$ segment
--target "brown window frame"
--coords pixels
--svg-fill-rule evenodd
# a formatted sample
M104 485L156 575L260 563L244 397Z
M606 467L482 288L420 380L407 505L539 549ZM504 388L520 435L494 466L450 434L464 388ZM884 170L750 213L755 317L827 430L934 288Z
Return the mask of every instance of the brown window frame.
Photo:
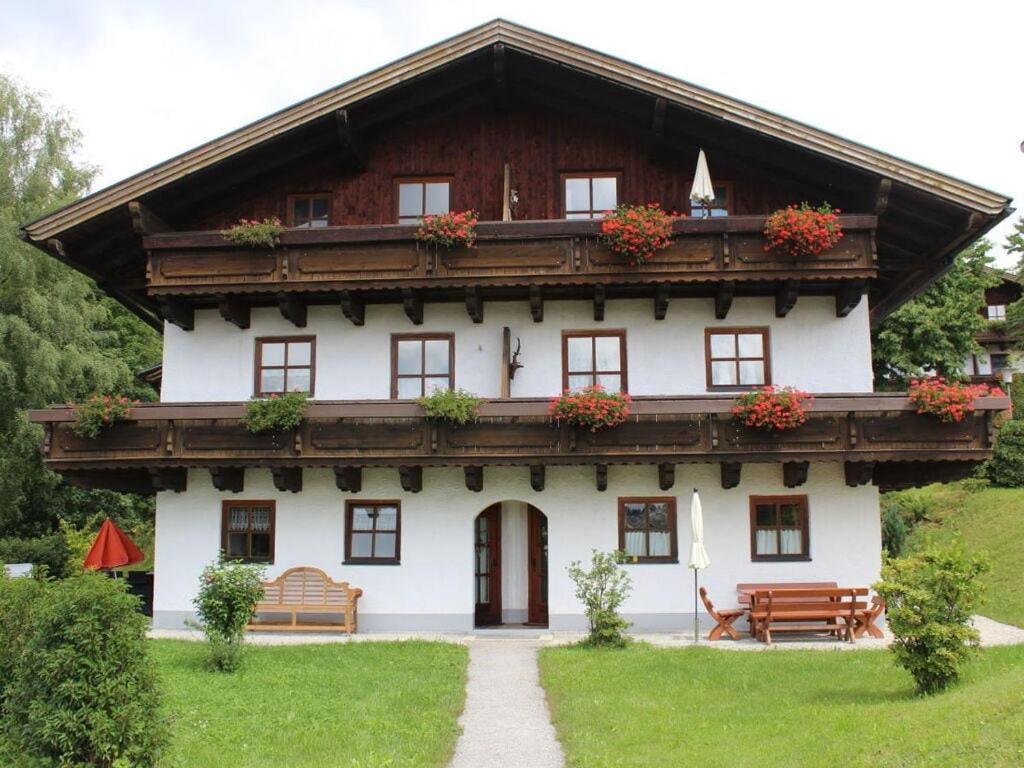
M677 498L673 496L641 496L639 497L619 497L618 502L618 547L621 552L626 553L625 530L625 506L629 504L666 503L668 507L669 529L671 551L669 555L663 556L626 556L625 564L632 564L656 563L667 564L678 563L678 529ZM645 535L649 535L651 529L649 527L645 529Z
M393 193L394 197L394 219L396 223L402 223L412 226L413 222L402 222L400 207L400 185L409 184L448 183L448 211L452 212L452 203L454 195L454 175L431 175L427 176L394 177ZM423 203L420 215L421 219L425 215L426 195L424 187L423 194Z
M593 190L592 179L597 178L605 178L614 177L616 181L616 205L620 204L622 199L622 187L623 175L622 171L602 170L584 171L562 172L559 179L560 218L566 219L570 212L566 210L566 180L571 179L587 178L591 180L590 185L590 204L593 205ZM605 209L594 209L588 210L573 210L572 214L589 213L589 219L593 221L595 213L603 213Z
M724 207L726 211L726 216L731 216L735 214L734 182L730 181L712 181L712 187L726 187L726 204ZM694 205L693 201L687 199L687 215L694 218L704 218L695 216L693 211ZM693 180L691 178L685 185L686 189L692 189ZM716 208L721 206L712 206ZM711 219L716 217L707 217Z
M397 500L387 500L371 499L367 500L351 499L346 501L345 516L344 564L361 565L400 565L401 555L401 529L402 517L401 502ZM395 533L395 557L355 557L351 556L353 508L358 506L393 506L397 509L395 529L384 529L378 532L374 521L374 528L370 531L358 531L364 533L370 532L374 533L374 550L376 542L376 533Z
M596 374L619 374L621 379L621 392L628 393L628 375L626 329L587 329L583 330L563 330L562 335L562 391L569 389L568 350L568 342L569 338L593 337L618 337L620 341L620 368L619 372L607 370L579 371L571 372L577 375L594 374L596 379ZM594 363L596 366L596 350L594 350Z
M421 373L417 375L398 375L398 342L403 341L414 341L445 340L449 341L449 389L455 389L455 334L451 332L431 333L391 334L391 399L398 399L398 383L400 378L420 378L421 382L426 378L438 378L428 376L422 371L425 366L421 365ZM421 344L421 359L425 364L425 346Z
M316 365L316 335L300 335L298 336L278 336L256 337L255 342L254 365L254 396L259 397L265 397L271 394L287 394L288 374L289 368L309 368L310 374L310 385L307 394L312 398L315 393ZM265 368L284 370L284 388L282 392L264 392L261 388L261 372ZM264 343L282 343L286 344L285 353L285 362L283 366L263 366L262 362L263 348ZM292 343L306 343L310 343L310 366L288 366L288 345Z
M767 496L749 496L751 562L779 562L810 561L809 510L808 495L771 495ZM802 553L795 555L778 554L772 555L761 555L757 553L757 530L775 529L777 536L781 530L791 526L782 526L777 522L775 526L758 526L756 518L756 508L758 504L771 504L777 506L783 504L796 504L799 508ZM781 550L781 538L778 543Z
M249 563L274 564L276 548L276 502L272 500L224 500L222 504L221 549L226 559ZM228 538L230 515L232 509L239 508L250 509L255 506L270 506L270 523L269 534L270 538L269 557L252 557L252 543L251 516L249 522L247 550L249 554L245 556L228 556Z
M332 208L331 193L327 192L321 193L312 193L292 194L288 196L286 206L286 226L290 228L296 228L294 211L295 203L301 201L310 201L318 199L326 199L327 203L327 226L332 226ZM314 228L309 225L298 225L304 228Z
M724 327L705 327L705 354L706 388L711 391L746 391L756 387L772 385L771 355L771 337L770 328L766 326L748 327ZM712 358L711 341L711 335L731 335L736 336L743 334L760 334L762 338L763 357L759 358L747 357L723 358ZM712 376L712 361L733 361L736 367L737 383L739 379L739 362L752 360L762 360L764 367L764 382L760 384L740 384L730 385L714 384ZM737 340L737 355L739 353Z

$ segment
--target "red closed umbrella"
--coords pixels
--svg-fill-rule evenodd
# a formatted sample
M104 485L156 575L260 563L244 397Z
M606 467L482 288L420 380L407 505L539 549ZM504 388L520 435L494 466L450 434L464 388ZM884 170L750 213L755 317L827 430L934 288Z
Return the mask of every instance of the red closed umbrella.
M108 569L125 566L140 562L145 559L145 555L117 525L108 518L103 523L91 548L84 561L85 568L100 569Z

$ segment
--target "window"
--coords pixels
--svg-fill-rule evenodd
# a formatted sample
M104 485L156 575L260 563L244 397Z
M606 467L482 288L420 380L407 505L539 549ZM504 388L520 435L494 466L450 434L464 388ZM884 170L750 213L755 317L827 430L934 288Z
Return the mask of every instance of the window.
M397 185L397 218L399 224L418 224L423 216L449 213L450 209L451 180L442 177L398 180Z
M330 199L329 195L323 194L313 195L294 195L290 196L288 225L297 228L314 228L327 227L329 223Z
M600 385L609 391L627 391L626 342L624 330L606 332L576 331L563 331L563 389L577 389L589 386Z
M809 560L808 509L806 496L782 496L778 497L750 497L751 538L751 560L781 561L786 560Z
M346 505L346 525L345 562L355 564L398 564L400 560L400 503L396 501L348 501Z
M991 353L990 357L992 374L996 374L1001 373L1009 367L1009 353Z
M255 395L260 396L290 392L305 392L312 395L314 390L315 362L315 337L311 336L295 337L266 337L256 339L255 382Z
M436 389L454 389L454 334L409 334L411 335L392 335L392 375L391 398L412 399L428 395Z
M227 557L252 562L261 562L272 563L274 558L275 521L275 503L271 501L224 501L222 509L222 549Z
M676 525L676 501L674 497L650 498L619 498L619 549L625 553L627 562L674 562L678 560Z
M708 388L747 388L771 383L769 343L769 332L767 328L714 328L705 331L706 379Z
M690 216L696 218L713 217L711 218L728 216L731 205L731 185L727 184L714 184L715 198L710 205L706 205L690 201Z
M615 208L618 203L619 174L612 173L563 174L563 215L568 219L585 219L602 218L604 213Z
M1006 320L1006 305L987 305L987 318L990 320Z

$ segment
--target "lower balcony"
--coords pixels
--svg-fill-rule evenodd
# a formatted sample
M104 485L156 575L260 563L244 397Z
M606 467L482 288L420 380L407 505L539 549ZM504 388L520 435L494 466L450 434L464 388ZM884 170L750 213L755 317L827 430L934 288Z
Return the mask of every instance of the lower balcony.
M403 401L312 402L305 421L295 432L254 436L241 425L245 403L144 404L134 408L132 420L116 423L94 440L75 435L71 408L64 406L32 411L29 417L46 428L43 449L46 465L79 486L145 493L160 490L185 491L188 468L208 468L214 487L241 493L246 467L271 469L276 487L283 491L301 491L303 469L333 467L340 490L359 492L363 467L394 467L403 488L414 493L422 488L423 467L462 466L469 490L482 490L485 466L514 465L528 468L533 489L543 490L547 465L593 465L598 489L605 489L608 465L647 464L656 469L662 490L673 487L677 464L720 463L722 487L738 486L744 463L778 463L787 488L802 485L813 462L843 462L847 485L873 483L885 489L959 479L991 455L996 416L1010 406L1006 397L978 398L975 411L959 423L943 423L933 416L916 414L904 393L817 395L806 423L793 431L773 433L747 428L731 417L731 397L637 397L628 422L597 434L554 423L548 416L546 399L491 400L482 405L477 422L461 426L428 421L417 404Z

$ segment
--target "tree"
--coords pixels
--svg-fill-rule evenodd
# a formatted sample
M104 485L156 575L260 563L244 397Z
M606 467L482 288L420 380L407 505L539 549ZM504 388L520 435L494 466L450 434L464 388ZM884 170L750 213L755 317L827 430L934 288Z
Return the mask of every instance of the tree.
M68 489L61 486L58 477L44 469L38 452L42 432L24 419L24 409L81 398L98 391L125 393L152 399L133 378L133 371L159 361L161 344L157 334L100 291L93 282L20 240L19 226L84 194L93 180L96 169L75 160L81 137L64 112L47 108L38 95L0 73L0 529L7 535L36 535L57 529L56 510L66 507Z
M1017 254L1019 258L1024 258L1024 216L1021 216L1013 225L1015 230L1007 236L1005 248L1008 253ZM1019 261L1016 270L1019 278L1024 268L1024 264Z
M965 360L972 353L980 349L975 340L976 334L985 328L987 321L978 311L985 305L985 289L996 285L999 281L990 267L993 261L989 253L992 243L982 239L958 255L950 271L922 293L885 318L873 335L873 352L876 383L881 389L903 387L908 380L931 371L947 377L959 377L962 373Z

